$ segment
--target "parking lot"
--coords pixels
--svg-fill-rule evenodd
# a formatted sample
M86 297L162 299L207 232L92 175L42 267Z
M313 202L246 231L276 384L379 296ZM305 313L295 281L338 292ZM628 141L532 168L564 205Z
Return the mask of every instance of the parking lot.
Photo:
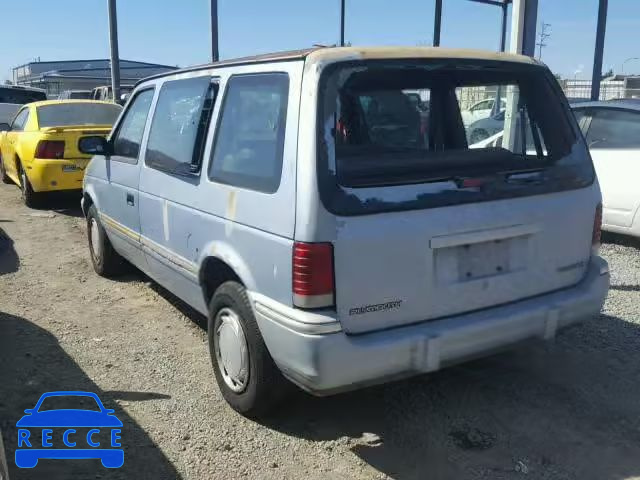
M16 186L1 185L0 194L0 413L7 452L16 450L16 420L47 390L85 390L97 393L108 408L114 408L123 423L124 468L106 471L97 461L71 462L43 461L36 470L17 470L10 459L11 478L293 478L492 478L607 479L640 478L640 356L640 244L608 235L602 250L612 269L612 287L602 315L561 335L554 344L532 343L521 349L459 366L428 376L325 399L294 393L279 413L258 424L235 414L222 400L213 377L202 318L155 284L133 271L117 282L95 276L87 253L85 224L75 197L55 199L47 209L31 210L23 206Z

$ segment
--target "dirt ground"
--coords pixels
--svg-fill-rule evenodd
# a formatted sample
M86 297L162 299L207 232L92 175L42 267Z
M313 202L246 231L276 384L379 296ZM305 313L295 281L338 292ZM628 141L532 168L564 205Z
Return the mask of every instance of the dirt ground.
M75 197L49 199L50 209L30 210L22 205L16 186L0 185L0 427L4 437L11 479L125 478L138 479L225 479L246 477L260 479L482 479L640 479L640 244L612 237L602 250L613 270L613 286L602 316L563 333L554 343L531 343L519 349L423 377L325 399L296 394L272 417L260 423L242 418L225 405L215 385L201 317L136 271L115 282L95 276L88 257L85 226ZM16 422L44 391L81 390L97 392L107 408L114 408L123 425L124 467L114 470L104 469L97 460L41 461L34 470L16 469L13 458L17 442Z

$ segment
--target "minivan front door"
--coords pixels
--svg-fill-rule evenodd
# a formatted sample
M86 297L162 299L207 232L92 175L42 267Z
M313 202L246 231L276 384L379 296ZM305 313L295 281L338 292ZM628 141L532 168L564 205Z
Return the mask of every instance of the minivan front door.
M113 154L104 160L106 183L95 183L100 203L101 222L109 231L109 237L115 249L132 263L142 269L146 270L143 256L140 245L140 223L138 199L138 189L140 169L138 158L148 116L154 93L154 89L146 89L136 94L112 136Z

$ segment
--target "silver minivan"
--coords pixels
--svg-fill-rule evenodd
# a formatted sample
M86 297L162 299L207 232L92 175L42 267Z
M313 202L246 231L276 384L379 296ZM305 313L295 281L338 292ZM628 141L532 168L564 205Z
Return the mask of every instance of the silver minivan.
M264 412L286 392L286 379L315 395L326 395L439 369L532 338L552 339L560 329L599 314L609 286L608 264L598 256L601 218L601 196L587 147L557 83L548 69L531 58L474 51L424 48L348 48L313 49L225 61L152 77L139 82L109 139L88 136L80 140L81 151L95 155L86 172L82 204L87 220L90 255L98 275L117 275L128 261L208 318L208 336L215 377L224 397L234 409L250 417ZM480 99L500 97L506 107L500 146L469 145L460 112Z

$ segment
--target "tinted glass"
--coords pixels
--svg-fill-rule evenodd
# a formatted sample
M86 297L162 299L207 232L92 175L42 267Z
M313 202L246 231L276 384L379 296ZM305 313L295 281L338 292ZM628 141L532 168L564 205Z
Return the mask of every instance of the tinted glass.
M233 77L229 80L218 128L209 176L213 180L265 192L275 192L280 184L288 99L289 79L285 73L238 76Z
M118 105L112 104L78 103L72 103L70 102L37 107L37 114L39 128L50 127L84 125L105 125L112 126L120 113L121 109Z
M493 105L493 101L492 100L488 100L479 103L471 108L471 111L475 111L482 110L491 109Z
M23 131L24 127L28 120L29 112L28 108L25 108L19 112L14 119L12 123L11 130L14 131Z
M334 213L350 215L404 209L423 208L500 198L530 195L589 185L593 182L594 172L581 137L576 136L573 117L560 99L561 90L548 70L541 67L498 62L422 60L386 61L372 61L340 63L326 69L320 79L318 98L317 170L320 193L325 207ZM506 108L494 116L489 108L481 118L465 123L469 108L481 102L488 106L497 100ZM416 185L410 189L398 190L398 196L407 195L407 200L384 201L368 187L395 188L400 185ZM460 180L471 176L493 179L492 188L470 193ZM418 91L429 107L419 112L405 93ZM515 174L530 175L516 187L508 180ZM471 132L481 126L483 131Z
M214 99L214 87L209 76L165 82L160 91L150 131L145 158L145 163L151 167L173 173L187 173L197 171L197 167L200 163L205 136Z
M137 158L138 156L143 134L154 93L154 89L148 89L137 94L130 104L124 115L114 139L114 155L131 158Z
M538 127L532 125L527 100L522 94L518 85L503 83L505 84L478 85L456 88L456 94L460 111L464 110L467 98L478 94L496 96L501 95L500 105L505 108L507 95L511 95L515 102L518 102L516 111L512 112L510 126L513 133L509 145L503 143L501 138L497 139L496 146L502 147L514 153L523 153L523 142L525 155L535 156L538 152L536 150L536 141L541 147L539 157L546 157L548 153L545 148L544 138ZM492 99L484 102L486 109L478 113L484 113L464 128L469 148L481 148L486 146L481 142L504 131L505 127L506 109L492 115L493 109L496 102Z
M441 72L436 77L429 69L389 70L355 70L341 78L336 75L334 79L345 82L327 101L325 115L331 112L331 125L326 124L322 139L327 143L327 150L335 152L335 168L339 183L346 186L385 184L397 176L406 177L406 184L415 182L412 171L422 178L426 170L432 171L431 176L438 177L450 169L448 162L463 174L465 161L476 170L484 163L494 165L496 159L477 150L485 150L489 146L478 143L502 132L508 125L509 141L500 143L501 154L512 153L510 161L515 166L525 159L542 163L552 154L549 148L559 131L571 136L572 132L567 122L550 116L548 112L536 107L541 105L541 92L530 78L486 82L475 72ZM485 110L488 115L465 127L461 121L463 111L474 105L489 107L495 101L492 97L479 103L476 97L480 94L484 96L499 95L513 102L513 110L507 122L504 114L490 117L490 109ZM429 99L431 106L428 113L421 112L404 92L417 88ZM488 75L497 79L508 74L492 73ZM504 156L500 161L508 161L510 157ZM563 147L557 143L559 154Z
M0 103L5 103L24 104L47 99L45 92L25 90L21 89L8 87L4 86L0 86Z
M69 93L69 98L72 99L90 99L91 97L91 92L89 91L73 91Z
M583 119L586 115L586 111L583 107L583 109L574 109L572 110L575 118L578 124L581 128L584 134L584 129L581 123Z
M410 94L396 90L372 90L357 95L357 101L362 112L363 120L368 131L366 133L370 136L371 142L390 146L399 145L409 145L416 146L428 144L426 122L427 116L421 114L418 102L413 101ZM349 124L349 119L337 125L343 129ZM424 95L428 97L431 93L425 90ZM350 111L347 115L353 115Z
M640 114L633 112L609 109L594 109L593 116L586 137L587 142L590 148L596 149L611 148L609 149L624 148L640 148Z

